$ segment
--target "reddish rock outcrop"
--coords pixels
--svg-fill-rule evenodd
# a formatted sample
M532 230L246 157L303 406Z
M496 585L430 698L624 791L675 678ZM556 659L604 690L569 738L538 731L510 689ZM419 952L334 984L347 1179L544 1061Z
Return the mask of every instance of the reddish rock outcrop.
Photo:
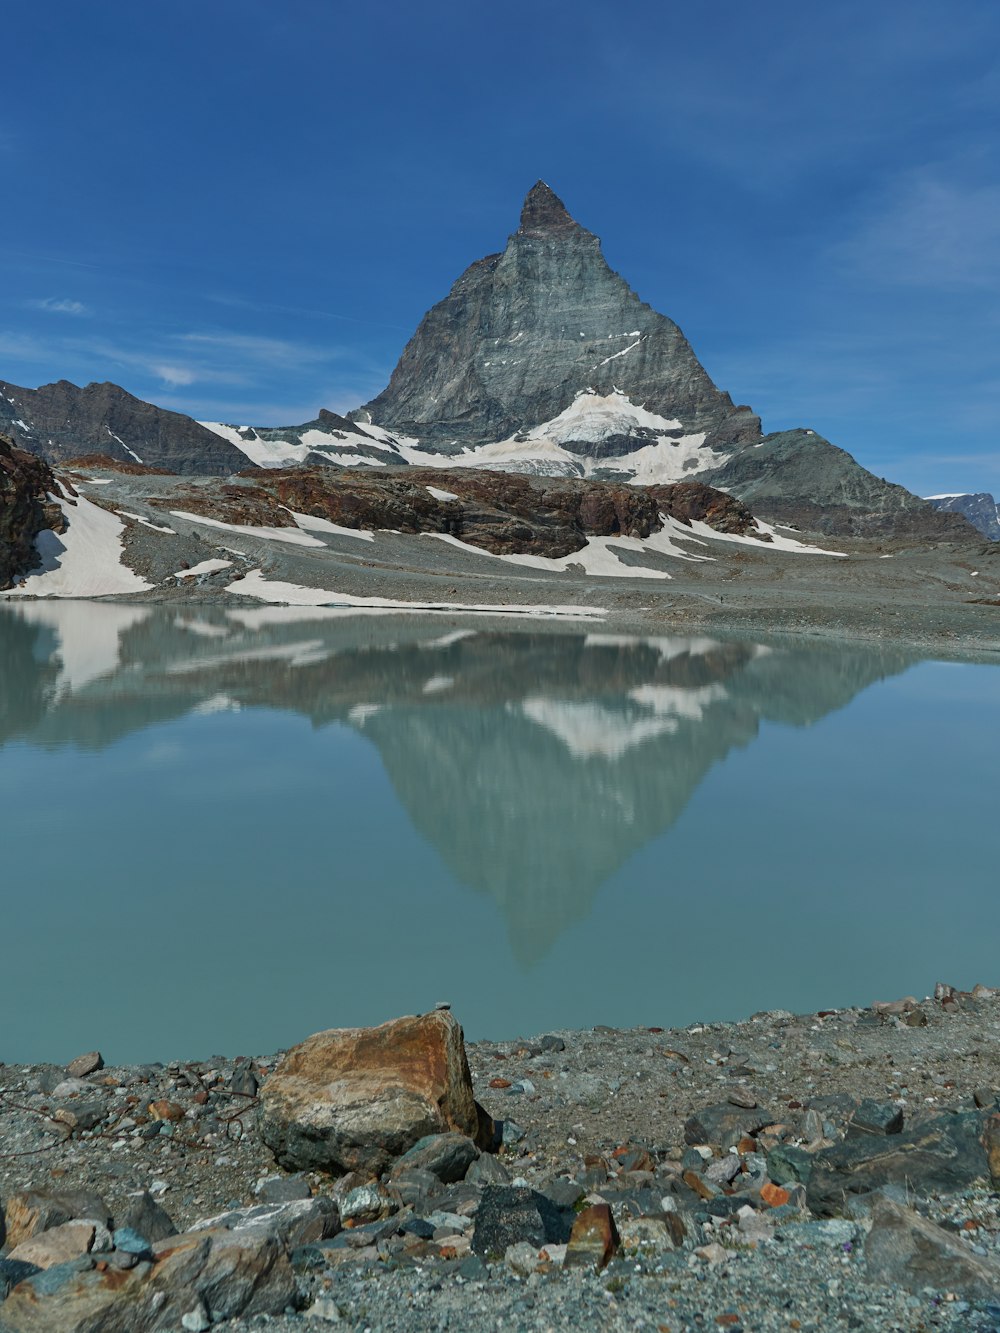
M248 469L234 482L212 484L159 502L168 508L181 508L239 524L291 525L290 509L357 530L443 533L496 554L527 553L556 559L581 550L591 536L618 536L645 539L662 528L664 515L682 522L702 521L722 532L758 535L751 510L734 498L695 481L651 488L579 479L545 478L484 470L384 469L335 470L325 466L276 470ZM430 488L455 498L439 498Z

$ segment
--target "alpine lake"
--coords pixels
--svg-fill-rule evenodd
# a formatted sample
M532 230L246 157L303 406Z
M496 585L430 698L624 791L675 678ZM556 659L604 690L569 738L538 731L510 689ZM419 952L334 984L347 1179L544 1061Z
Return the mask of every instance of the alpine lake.
M273 1052L321 1028L370 1024L448 1002L472 1039L603 1025L668 1027L778 1008L805 1011L927 993L939 978L959 986L998 982L997 801L1000 671L994 666L923 660L899 646L611 634L594 625L377 615L322 610L28 601L0 607L0 787L4 914L5 1062L63 1061L96 1046L111 1063Z

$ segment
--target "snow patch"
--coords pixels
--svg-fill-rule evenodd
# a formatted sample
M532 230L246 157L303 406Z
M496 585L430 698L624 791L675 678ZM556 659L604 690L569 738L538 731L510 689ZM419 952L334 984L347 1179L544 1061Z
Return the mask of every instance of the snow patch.
M326 547L324 543L302 531L299 527L291 528L232 524L185 511L170 511L173 516L195 524L248 537L282 542L294 545L314 547Z
M6 597L27 596L69 598L83 598L145 591L154 587L122 562L124 525L119 518L79 495L74 504L65 498L50 494L50 499L59 505L67 520L68 530L61 535L45 529L37 536L35 544L41 559L41 567L27 574L18 588L2 595Z
M375 597L363 597L264 578L259 568L228 586L226 590L235 594L257 598L262 601L297 606L325 607L387 611L424 611L502 615L511 614L531 617L604 618L605 608L594 607L549 605L477 604L414 602Z
M443 502L457 501L460 497L455 493L432 486L428 485L426 488L433 498Z

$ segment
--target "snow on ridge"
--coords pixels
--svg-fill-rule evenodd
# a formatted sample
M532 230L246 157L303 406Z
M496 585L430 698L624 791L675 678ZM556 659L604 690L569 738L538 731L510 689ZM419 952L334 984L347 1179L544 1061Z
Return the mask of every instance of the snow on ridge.
M326 453L332 462L345 466L384 466L391 458L384 460L356 452L360 448L381 450L387 454L401 456L394 436L377 427L363 427L351 432L313 427L303 430L288 427L288 433L297 436L298 442L264 439L255 429L202 420L199 424L226 440L242 452L256 467L279 468L303 464L310 453Z

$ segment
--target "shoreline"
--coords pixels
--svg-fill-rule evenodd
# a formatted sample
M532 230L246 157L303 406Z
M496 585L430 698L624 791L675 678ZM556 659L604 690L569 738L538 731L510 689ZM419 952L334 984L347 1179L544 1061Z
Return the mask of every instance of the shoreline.
M970 1164L948 1147L909 1155L905 1182L877 1174L887 1148L940 1125L986 1124L996 1108L1000 991L983 985L964 993L939 983L934 996L796 1015L783 1010L681 1028L588 1029L466 1044L475 1095L502 1130L502 1145L476 1180L441 1186L425 1175L402 1200L392 1174L378 1187L383 1204L334 1238L291 1246L302 1311L271 1316L267 1326L281 1331L310 1328L326 1319L357 1329L438 1329L449 1318L483 1331L520 1307L514 1326L581 1327L599 1320L612 1329L726 1327L762 1333L788 1329L943 1329L961 1333L992 1329L999 1309L969 1273L1000 1273L1000 1197L983 1161ZM21 1192L97 1192L116 1217L136 1191L147 1191L179 1230L261 1204L301 1211L328 1197L347 1215L363 1179L281 1169L260 1137L256 1103L281 1060L275 1056L93 1069L69 1087L65 1068L0 1065L1 1199L8 1209ZM565 1270L540 1246L477 1255L474 1227L489 1188L577 1203L608 1202L623 1244L607 1267ZM937 1269L932 1252L918 1281L891 1269L879 1246L892 1207L931 1227L944 1250ZM852 1136L850 1124L869 1104L901 1119L900 1128ZM825 1160L840 1161L846 1194L815 1187ZM231 1330L258 1328L258 1320L234 1318L220 1324ZM678 1216L684 1236L669 1239L663 1217ZM959 1246L973 1267L963 1271L946 1246ZM784 1182L769 1193L755 1170Z

